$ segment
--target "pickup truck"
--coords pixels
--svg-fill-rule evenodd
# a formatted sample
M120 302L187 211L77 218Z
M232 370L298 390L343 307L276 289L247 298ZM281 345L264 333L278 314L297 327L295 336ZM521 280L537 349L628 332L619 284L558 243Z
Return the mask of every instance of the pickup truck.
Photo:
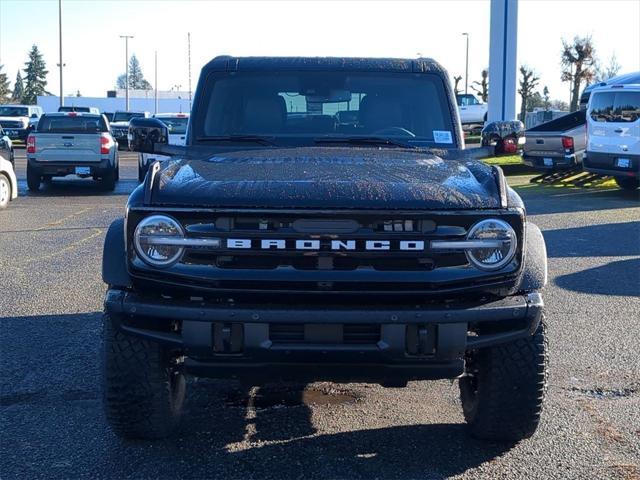
M537 169L546 170L564 170L582 166L586 145L586 118L584 110L580 110L528 129L525 133L525 141L522 151L522 161L526 164Z
M35 131L28 136L26 148L27 158L27 185L30 191L38 191L42 181L49 181L54 177L76 175L82 178L92 178L98 181L104 190L113 190L119 178L119 164L116 143L109 131L108 122L104 116L77 112L63 112L59 113L49 113L42 116Z
M14 145L21 144L25 144L28 134L34 129L37 124L39 119L43 113L42 107L35 105L0 105L0 125L4 129L5 133L12 141Z
M472 94L456 94L456 99L459 111L460 120L463 125L475 124L479 124L481 125L485 123L487 119L488 106Z
M526 216L524 205L499 168L475 160L473 150L466 150L451 83L445 70L432 59L415 59L217 57L202 68L184 145L168 145L169 129L159 118L132 118L129 128L130 150L172 156L169 160L153 163L143 182L131 193L123 218L112 222L106 234L103 253L103 279L107 286L104 317L102 371L106 417L115 433L126 438L157 438L167 436L178 424L185 396L187 375L238 379L251 386L278 380L368 382L399 388L414 380L458 379L462 409L472 435L480 438L516 441L534 434L540 418L547 377L546 335L541 291L546 282L546 253L542 233Z

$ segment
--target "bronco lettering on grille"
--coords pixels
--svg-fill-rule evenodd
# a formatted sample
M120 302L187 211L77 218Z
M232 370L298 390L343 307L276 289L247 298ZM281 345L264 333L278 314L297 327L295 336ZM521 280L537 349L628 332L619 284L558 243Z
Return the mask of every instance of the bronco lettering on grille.
M365 239L361 240L330 240L308 239L303 240L283 239L249 239L227 238L226 243L226 249L247 249L270 250L321 250L342 251L340 250L353 251L359 250L366 251L421 251L425 249L425 242L421 240L369 240Z

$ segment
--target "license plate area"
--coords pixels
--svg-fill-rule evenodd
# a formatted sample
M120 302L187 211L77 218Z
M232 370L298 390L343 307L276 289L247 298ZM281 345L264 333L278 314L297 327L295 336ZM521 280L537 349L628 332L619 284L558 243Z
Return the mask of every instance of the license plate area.
M631 160L627 158L617 158L615 163L616 167L621 168L630 168L631 166Z
M76 166L74 170L76 175L91 175L91 168L89 167L82 167Z
M543 160L544 167L545 166L554 166L553 159L548 157L544 157Z

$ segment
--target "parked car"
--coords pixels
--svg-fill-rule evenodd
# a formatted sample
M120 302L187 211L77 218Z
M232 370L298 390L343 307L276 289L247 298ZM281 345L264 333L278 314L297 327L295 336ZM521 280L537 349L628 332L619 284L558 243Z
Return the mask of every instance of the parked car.
M16 199L18 195L18 186L13 164L9 161L10 151L0 138L0 210L5 209L8 205L10 201Z
M8 136L1 125L0 128L0 149L4 158L10 162L15 170L15 154L12 140Z
M113 118L110 123L111 132L117 143L120 149L128 147L128 141L127 137L128 133L129 121L133 118L146 118L150 117L150 112L144 112L122 111L117 111L113 114Z
M586 110L591 93L595 89L599 87L610 85L640 84L640 72L631 72L613 77L604 82L595 83L588 86L584 89L579 101L580 109Z
M488 106L472 94L458 94L456 97L461 123L464 125L469 124L485 124L487 117Z
M586 155L583 162L585 170L592 172L613 176L619 187L626 190L636 190L640 185L640 84L610 85L594 89L591 94L587 110L587 140Z
M162 121L167 126L169 137L167 142L171 145L185 145L189 114L183 113L160 113L152 116ZM171 157L160 155L151 155L144 153L138 153L138 179L140 183L144 180L150 164L156 161L161 161L169 159Z
M582 165L586 144L586 115L584 109L558 118L529 129L525 133L525 142L522 153L523 163L535 168L545 170L558 170L575 168Z
M473 159L474 151L466 150L450 81L445 70L431 59L299 58L217 57L203 68L193 104L185 146L168 145L169 130L159 118L133 118L130 125L130 148L136 152L173 156L170 161L153 163L143 183L129 196L125 218L114 221L107 231L103 253L103 279L107 286L103 327L103 384L106 416L113 430L122 437L156 438L168 435L178 425L185 393L185 374L237 379L252 385L282 379L372 382L394 387L407 386L407 381L443 378L459 379L462 409L473 436L514 441L532 435L538 426L546 387L547 358L541 290L546 282L546 245L539 229L531 222L517 193L508 186L501 169ZM335 110L358 110L357 125L338 125Z
M61 106L58 108L58 112L78 112L87 113L100 114L100 110L96 107L76 106L71 106L73 105L69 106Z
M73 112L65 113L51 113L43 115L36 130L27 138L27 184L30 191L37 191L43 180L74 174L82 178L92 178L97 181L107 190L113 190L119 178L119 163L116 143L109 131L107 119L102 115Z
M39 119L43 113L42 107L35 105L0 105L0 126L2 126L6 134L12 141L15 145L20 144L24 144L29 133L37 124Z

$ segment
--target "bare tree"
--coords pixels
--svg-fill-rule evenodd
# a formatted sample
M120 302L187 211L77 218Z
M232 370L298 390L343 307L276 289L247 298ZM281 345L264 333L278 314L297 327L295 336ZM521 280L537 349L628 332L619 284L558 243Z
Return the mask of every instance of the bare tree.
M571 92L570 111L575 111L578 109L580 88L583 83L587 85L593 80L595 72L595 48L591 36L580 37L576 35L571 44L562 39L563 48L561 56L561 61L562 71L561 80L570 82Z
M461 76L455 76L453 77L454 81L454 93L457 95L461 93L461 90L459 90L458 86L463 77Z
M486 103L488 99L488 69L483 69L481 73L481 81L474 81L470 88L480 95L482 101ZM478 85L476 86L473 85Z
M617 61L615 53L610 57L608 65L603 67L597 59L595 63L594 74L593 82L604 82L614 77L619 73L621 69L621 65Z
M522 65L519 70L522 77L519 83L518 93L521 97L522 102L521 107L520 120L524 123L526 114L532 99L539 80L539 78L533 70L524 65Z
M545 110L548 111L550 107L550 99L549 90L547 86L544 86L543 91L543 105Z

